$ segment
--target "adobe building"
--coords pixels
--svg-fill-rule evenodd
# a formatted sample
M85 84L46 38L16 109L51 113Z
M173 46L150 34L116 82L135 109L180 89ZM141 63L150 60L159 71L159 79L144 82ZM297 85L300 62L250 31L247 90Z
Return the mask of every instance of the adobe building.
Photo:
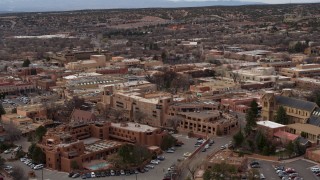
M317 104L307 101L298 99L291 97L291 90L289 89L284 89L282 93L276 96L274 92L267 92L262 96L260 101L262 106L262 119L264 120L268 120L273 121L275 118L276 113L279 107L281 106L285 109L289 119L289 123L307 123L308 120L316 108L318 108Z
M300 64L295 67L289 68L282 68L280 72L280 74L288 77L295 77L293 78L300 77L310 77L319 76L320 74L320 64Z
M120 84L113 85L104 87L102 98L102 102L101 102L104 107L109 107L118 110L122 111L125 118L129 120L136 120L135 118L137 113L141 113L145 116L141 119L141 123L148 125L157 127L161 127L164 121L164 118L168 108L173 102L173 98L171 95L160 93L145 93L145 90L149 91L155 88L154 84L147 83L146 85L143 81L137 81L135 82L131 82ZM132 89L129 85L133 83L136 87L132 86ZM126 91L129 87L132 91Z
M78 109L74 109L72 113L71 114L71 121L82 122L93 122L97 120L97 119L94 113L89 111L86 111Z
M117 152L118 150L125 142L149 146L153 148L160 145L167 132L163 131L160 129L145 125L134 123L113 123L107 122L85 123L75 122L68 125L62 125L48 131L40 143L36 144L43 150L46 156L46 167L56 170L68 172L72 172L72 165L76 162L80 169L95 170L89 165L96 161L103 161L106 169L110 164L104 160L110 155Z
M221 135L225 135L229 134L234 131L239 127L237 119L232 116L227 114L223 114L223 113L216 110L217 106L217 102L212 104L205 104L208 106L198 107L193 107L197 109L195 109L184 107L177 105L170 107L169 113L167 117L167 121L171 118L178 118L178 125L177 130L181 132L185 132L190 133L190 132L196 135L205 137L212 136ZM166 122L168 126L169 122Z
M303 89L309 90L310 89L319 89L320 87L320 80L312 78L302 77L304 78L295 78L294 80L296 87Z
M309 140L312 144L316 144L317 145L319 144L320 136L320 127L309 124L306 124L296 123L294 124L290 124L286 126L286 131L293 134L300 135Z
M18 106L17 109L17 114L19 115L28 117L35 120L46 119L47 117L47 109L41 104L34 104L32 105Z
M280 131L285 131L285 127L287 126L271 121L257 121L257 130L264 134L269 140L272 140L274 136L274 134Z
M67 172L72 172L72 163L76 163L80 169L84 168L84 163L88 163L92 161L101 159L105 158L109 155L115 153L121 147L122 143L113 141L105 140L93 139L92 142L79 140L75 138L70 133L62 131L57 131L58 129L54 131L49 130L46 135L42 138L42 142L36 144L42 149L46 156L46 168Z
M85 70L92 69L101 68L106 66L106 56L104 55L91 55L89 60L82 60L75 62L71 62L65 65L66 69L73 70Z
M250 105L252 101L254 101L258 102L259 100L259 98L257 98L251 97L253 98L247 97L243 97L245 98L236 98L228 99L230 98L221 99L221 105L222 109L235 111L236 112L245 113L250 109Z

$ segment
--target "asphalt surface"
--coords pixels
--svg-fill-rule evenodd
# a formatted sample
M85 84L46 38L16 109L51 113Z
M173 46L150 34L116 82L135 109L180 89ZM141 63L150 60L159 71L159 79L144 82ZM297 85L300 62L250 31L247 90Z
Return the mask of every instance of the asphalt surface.
M301 177L305 180L319 180L320 178L317 177L310 169L310 168L315 166L317 164L305 160L303 159L298 159L291 162L287 162L277 163L266 161L258 160L260 163L261 168L257 169L261 172L259 173L263 173L267 180L276 180L280 179L276 173L274 169L274 166L277 165L281 165L285 167L286 168L292 168L296 170L300 177Z

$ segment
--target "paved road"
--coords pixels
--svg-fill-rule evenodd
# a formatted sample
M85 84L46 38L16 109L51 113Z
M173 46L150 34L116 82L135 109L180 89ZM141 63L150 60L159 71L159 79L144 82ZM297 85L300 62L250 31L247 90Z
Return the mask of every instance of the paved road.
M140 174L137 175L137 179L140 180L161 180L163 177L165 173L163 172L165 171L172 165L178 162L177 160L178 158L182 158L184 153L187 152L192 152L196 149L194 146L195 141L196 143L196 138L189 138L185 135L184 135L179 134L175 135L178 139L185 143L182 147L177 147L175 153L166 153L162 154L164 155L166 159L160 163L161 164L155 166L155 168L146 173ZM69 179L67 173L49 170L44 168L43 173L44 180L64 180ZM130 175L132 176L115 176L111 177L99 178L98 179L121 180L136 180L136 176L134 175ZM22 167L25 172L26 173L27 173L32 170L29 167L23 163L19 161L16 161L12 162L8 162L8 165L9 164ZM42 171L40 170L36 170L38 171L35 171L37 179L42 179ZM220 139L216 139L215 138L216 142L224 142L223 138L218 138ZM205 156L208 152L205 153L201 152L198 153L203 153L199 157L200 159ZM217 144L221 144L220 146L216 145L213 145L219 147L226 143L219 143ZM230 140L226 140L227 143Z
M206 152L203 152L199 151L199 153L193 158L192 158L191 162L188 163L190 168L194 167L198 167L206 160L207 156L212 154L213 153L218 151L222 145L228 144L231 139L232 141L232 136L224 136L222 137L217 137L213 138L215 142ZM185 180L189 175L191 178L191 174L190 171L186 168L184 168L179 178L181 180ZM195 144L196 142L195 140L191 143Z

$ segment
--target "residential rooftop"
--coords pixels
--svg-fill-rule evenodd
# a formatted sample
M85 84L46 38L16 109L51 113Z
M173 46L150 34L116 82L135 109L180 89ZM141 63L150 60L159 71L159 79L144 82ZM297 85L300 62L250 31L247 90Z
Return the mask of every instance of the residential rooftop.
M270 128L274 129L272 128L279 128L284 127L286 126L272 121L258 121L257 124L263 126Z
M140 132L148 132L157 130L157 128L152 127L148 125L139 124L128 122L126 123L111 123L111 127L114 127L124 129L131 131Z

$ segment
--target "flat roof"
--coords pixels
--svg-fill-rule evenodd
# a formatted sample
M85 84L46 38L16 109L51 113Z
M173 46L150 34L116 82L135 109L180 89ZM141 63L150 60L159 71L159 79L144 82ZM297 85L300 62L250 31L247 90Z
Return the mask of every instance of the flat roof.
M128 122L124 124L126 125L124 126L120 123L111 123L111 127L115 127L117 128L129 130L129 131L144 132L154 131L158 129L147 125L135 123Z
M257 124L263 126L265 126L271 128L279 128L284 127L286 126L272 121L258 121Z
M292 128L297 130L305 132L310 133L314 135L319 135L320 133L320 127L309 124L306 124L297 123L293 124L287 125L288 128Z
M105 149L113 148L119 146L123 144L121 143L116 141L106 140L102 140L104 141L100 141L93 144L87 145L86 144L85 149L86 153L90 152L94 152L101 151Z

